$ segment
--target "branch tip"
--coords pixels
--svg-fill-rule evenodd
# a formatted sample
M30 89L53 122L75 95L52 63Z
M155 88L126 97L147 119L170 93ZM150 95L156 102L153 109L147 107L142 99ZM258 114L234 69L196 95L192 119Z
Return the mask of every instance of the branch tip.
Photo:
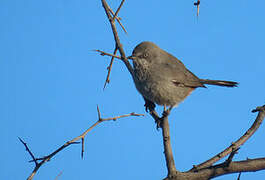
M19 136L18 138L23 145L25 146L26 150L30 155L32 159L31 161L35 163L35 166L38 166L38 164L37 160L31 151L26 143L27 142L24 142Z
M101 115L98 104L97 106L97 110L99 122L101 119Z

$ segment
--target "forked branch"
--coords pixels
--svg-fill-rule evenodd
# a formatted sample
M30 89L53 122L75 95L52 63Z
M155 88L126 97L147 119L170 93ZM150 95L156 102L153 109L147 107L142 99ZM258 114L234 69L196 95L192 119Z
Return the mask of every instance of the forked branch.
M255 109L251 111L254 112L259 112L259 113L256 119L250 128L246 131L244 135L239 138L238 140L233 143L227 148L210 159L196 166L189 171L197 171L197 170L211 166L213 164L223 158L229 154L234 150L237 149L247 141L256 131L260 126L265 116L265 104L264 106L258 107Z
M117 30L115 23L115 18L113 18L110 12L111 12L111 9L105 0L101 0L103 8L104 8L106 15L107 16L111 26L114 37L116 47L117 47L121 56L121 59L124 63L128 70L132 76L132 77L134 76L133 69L127 58L125 54L125 52L120 41ZM122 5L123 3L125 1L122 1ZM121 6L120 7L121 9Z
M76 137L69 141L68 141L56 150L50 154L41 158L36 158L30 150L27 144L20 138L19 139L23 144L26 148L26 150L30 155L33 160L31 161L35 162L35 168L27 179L28 180L32 180L35 175L41 166L48 161L54 156L58 153L60 152L67 147L72 144L77 144L80 142L76 142L81 139L82 143L81 157L82 156L83 158L84 148L84 139L88 132L92 130L94 127L103 122L108 121L114 120L114 121L121 118L133 116L145 116L142 114L137 114L133 112L128 114L118 116L107 118L102 118L101 115L99 108L100 107L97 107L98 117L98 119L96 123L95 123L80 135Z

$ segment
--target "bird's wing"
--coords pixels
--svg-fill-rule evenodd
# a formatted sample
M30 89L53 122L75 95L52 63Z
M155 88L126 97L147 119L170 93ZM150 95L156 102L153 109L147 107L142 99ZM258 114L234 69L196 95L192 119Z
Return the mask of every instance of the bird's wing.
M165 77L167 74L167 77L171 79L172 83L173 83L178 86L183 86L196 88L197 87L205 87L200 81L200 79L185 67L185 65L179 60L170 54L166 52L167 56L168 56L167 61L166 61L161 64L162 70L161 68L161 72L165 72Z

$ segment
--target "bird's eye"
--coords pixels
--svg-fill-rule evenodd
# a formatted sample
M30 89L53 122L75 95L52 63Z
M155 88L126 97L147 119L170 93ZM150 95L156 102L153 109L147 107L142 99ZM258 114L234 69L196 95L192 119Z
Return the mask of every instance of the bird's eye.
M149 55L146 51L143 55L144 58L147 58Z

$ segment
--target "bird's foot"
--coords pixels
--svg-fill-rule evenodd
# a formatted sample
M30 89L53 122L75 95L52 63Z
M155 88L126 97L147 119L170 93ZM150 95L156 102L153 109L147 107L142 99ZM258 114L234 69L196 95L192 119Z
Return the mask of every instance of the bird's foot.
M162 114L162 118L164 118L168 116L169 116L170 113L173 107L172 106L167 109L166 110L166 106L164 106L164 110Z
M158 118L155 122L156 124L156 128L158 131L160 127L161 129L163 125L163 117L162 118Z
M156 106L152 101L148 100L145 98L144 97L145 102L144 107L145 105L145 111L148 112L154 111Z

